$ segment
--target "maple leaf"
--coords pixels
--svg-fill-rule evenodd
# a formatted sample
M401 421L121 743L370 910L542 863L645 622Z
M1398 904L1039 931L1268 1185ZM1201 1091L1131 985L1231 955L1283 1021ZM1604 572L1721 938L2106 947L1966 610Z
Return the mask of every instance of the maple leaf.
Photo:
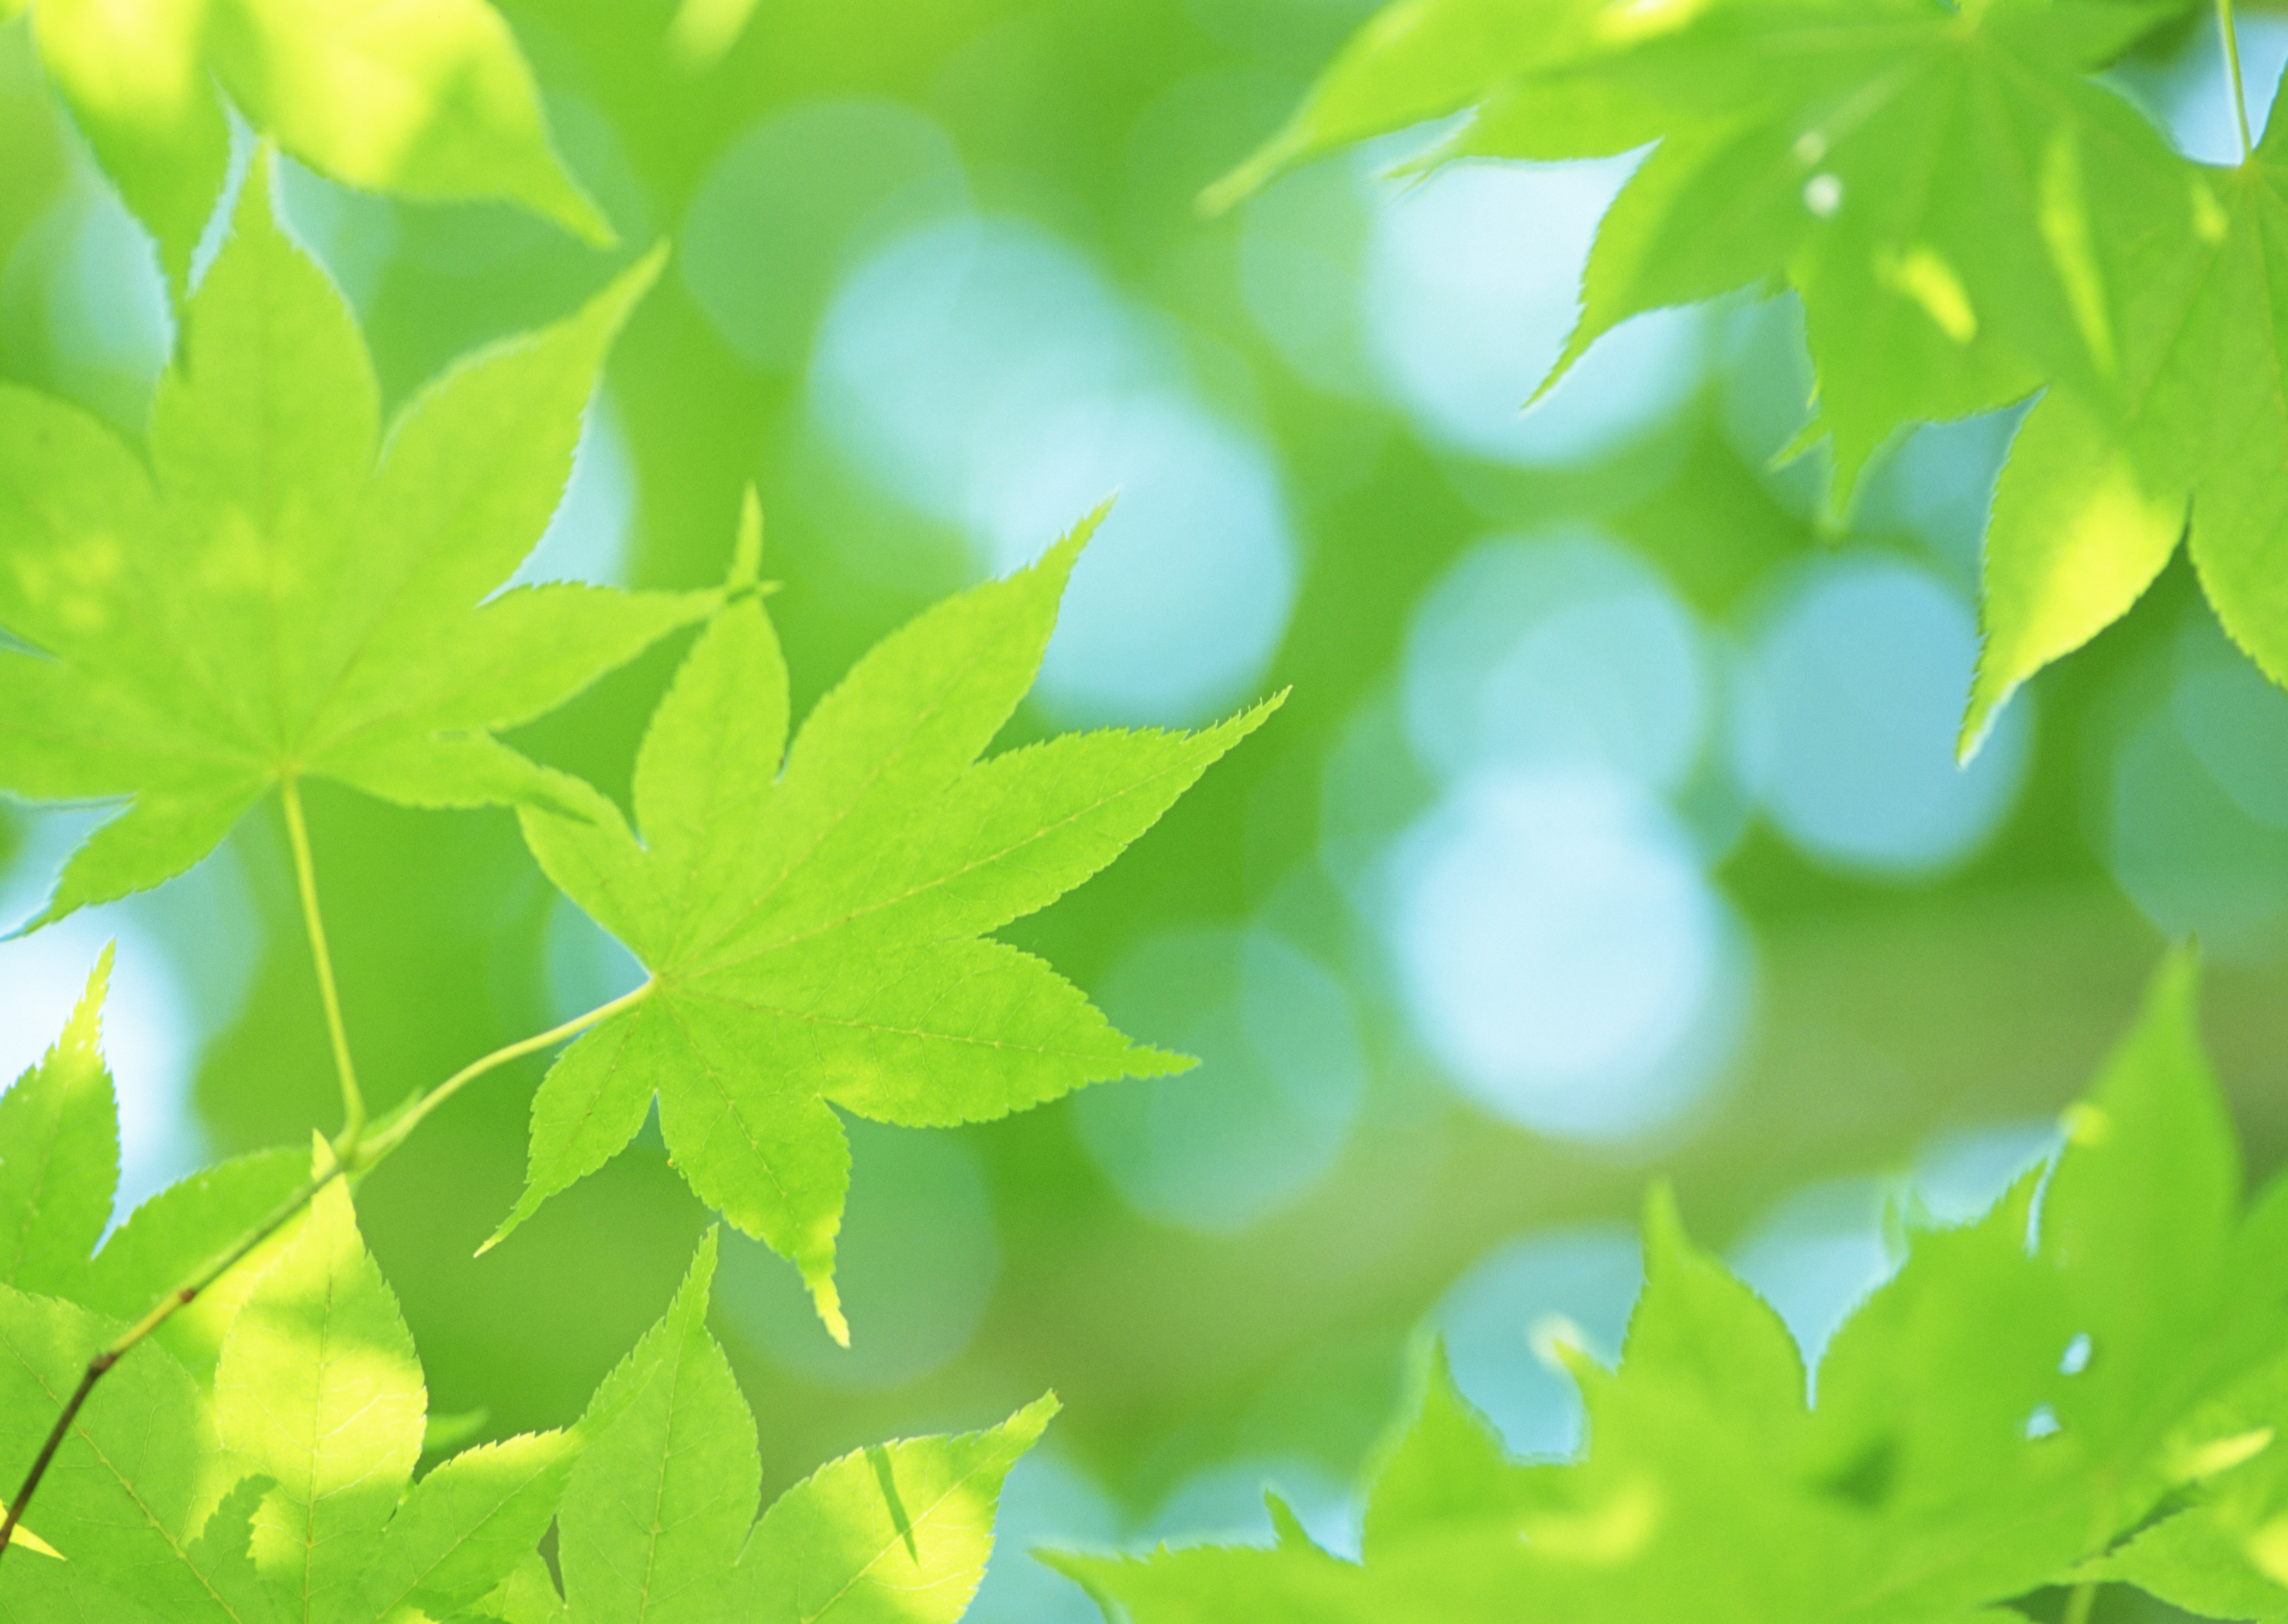
M2288 1428L2288 1359L2262 1369L2203 1414L2198 1445L2184 1453L2179 1474L2187 1484L2180 1497L2191 1502L2145 1527L2122 1544L2079 1571L2081 1579L2132 1583L2178 1608L2199 1616L2269 1620L2288 1618L2288 1450L2279 1446Z
M669 1311L600 1385L579 1426L585 1443L563 1496L559 1522L562 1604L543 1575L527 1578L512 1619L548 1619L567 1603L570 1616L599 1624L657 1624L735 1618L762 1624L854 1624L893 1618L903 1624L955 1624L984 1573L997 1496L1008 1470L1040 1436L1058 1405L1045 1396L989 1430L871 1446L830 1462L783 1494L757 1521L760 1468L753 1421L724 1353L706 1330L705 1319L719 1232L711 1229Z
M119 1136L117 1100L101 1049L101 1017L114 959L107 947L59 1041L0 1097L0 1281L33 1294L63 1298L123 1322L140 1318L158 1297L282 1206L306 1181L307 1154L283 1149L258 1153L204 1168L152 1196L114 1229ZM291 1224L250 1253L252 1263L213 1283L154 1334L195 1374L210 1370L221 1337L256 1278L296 1232Z
M1366 1506L1362 1565L1331 1557L1285 1517L1274 1549L1196 1547L1140 1557L1062 1554L1049 1559L1139 1624L1223 1620L1462 1624L1527 1616L1616 1620L1819 1619L1887 1624L2006 1619L1998 1605L2048 1583L2122 1577L2189 1600L2284 1596L2263 1567L2279 1554L2260 1536L2288 1496L2288 1472L2264 1456L2288 1397L2288 1365L2276 1351L2288 1324L2288 1184L2277 1184L2244 1215L2229 1120L2197 1045L2191 961L2178 957L2158 977L2143 1017L2069 1121L2069 1142L2052 1169L2030 1171L1977 1223L1910 1232L1907 1262L1858 1307L1824 1351L1813 1406L1794 1343L1768 1304L1686 1238L1669 1197L1656 1189L1644 1224L1646 1280L1617 1370L1560 1345L1587 1406L1586 1449L1577 1462L1514 1462L1454 1388L1434 1349L1405 1427L1381 1456ZM2211 1499L2091 1564L2171 1494L2227 1473Z
M751 492L733 575L740 598L702 634L655 715L635 764L636 831L599 796L584 821L531 808L520 814L528 844L552 881L633 953L652 976L642 996L589 1030L556 1061L534 1097L528 1190L489 1246L633 1139L655 1098L673 1163L700 1198L798 1265L830 1331L847 1342L831 1274L849 1156L834 1106L902 1126L947 1125L997 1117L1110 1076L1164 1074L1191 1062L1132 1044L1046 964L981 935L1044 906L1110 861L1280 701L1195 733L1107 731L1065 736L979 761L1032 682L1086 526L1029 569L944 601L882 642L813 711L789 750L786 667L753 582L761 522Z
M113 949L106 947L62 1034L42 1059L0 1097L0 1281L29 1291L52 1293L77 1279L109 1223L117 1180L118 1137L115 1101L100 1048L101 1012L112 969Z
M122 1361L89 1398L67 1433L29 1515L65 1560L0 1563L0 1615L14 1619L158 1617L256 1624L229 1603L199 1557L198 1536L238 1474L218 1443L211 1405L191 1375L158 1347ZM120 1331L120 1325L70 1303L0 1286L0 1459L28 1463L93 1354ZM122 1596L152 1611L121 1607Z
M454 1615L498 1588L552 1517L578 1442L562 1431L522 1436L459 1453L413 1483L426 1406L419 1365L393 1298L360 1240L346 1187L338 1180L193 1305L121 1359L82 1408L42 1488L36 1514L61 1537L69 1572L51 1576L21 1561L0 1566L0 1617L73 1616L95 1620L163 1618L234 1624L398 1624ZM84 1254L111 1212L116 1109L96 1042L108 955L56 1049L0 1101L0 1220L19 1248L13 1283L0 1287L0 1457L28 1461L90 1357L188 1272L237 1240L306 1176L311 1159L274 1153L211 1169L148 1200L90 1260ZM198 1373L212 1367L211 1397Z
M2276 117L2251 157L2233 169L2188 166L2167 195L2140 210L2135 196L2113 200L2098 240L2109 284L2124 290L2119 321L2123 376L2117 392L2053 388L2021 425L1998 484L1987 542L1983 652L1964 730L1965 751L1974 749L1998 709L2023 680L2125 614L2185 539L2205 592L2228 631L2276 683L2288 684L2288 313L2280 291L2288 265L2288 128Z
M157 237L163 263L179 291L229 170L229 131L219 88L257 130L319 171L347 186L432 198L502 198L530 207L599 245L609 245L611 230L554 154L536 88L508 25L483 0L34 0L28 9L41 64L129 207Z
M2136 178L2173 175L2177 160L2129 105L2083 78L2179 7L2124 3L1941 6L1924 0L1741 0L1699 5L1614 5L1599 0L1407 0L1368 23L1287 128L1211 196L1227 202L1283 167L1327 147L1468 108L1473 118L1425 162L1474 156L1558 159L1614 154L1657 142L1602 221L1584 279L1582 318L1543 392L1601 335L1634 314L1781 280L1800 293L1817 379L1817 421L1801 440L1831 437L1838 513L1871 455L1903 424L1959 416L2019 400L2054 376L2104 377L2116 361L2109 299L2090 239L2097 194Z
M270 785L292 776L326 776L401 804L463 806L537 799L568 806L564 781L495 741L493 732L545 713L672 628L704 615L718 593L640 593L561 583L495 592L538 537L563 492L582 412L609 338L658 267L647 257L565 323L479 353L419 392L382 437L373 371L346 307L323 273L273 223L267 158L250 175L231 237L186 311L184 345L153 400L148 463L83 413L28 391L0 385L0 623L19 643L0 642L0 788L37 798L135 797L74 855L41 922L163 882L203 857Z
M16 1528L10 1543L65 1560L61 1565L20 1560L0 1566L0 1617L107 1619L158 1615L187 1620L236 1620L201 1561L200 1530L238 1474L219 1446L211 1406L194 1376L157 1343L122 1364L91 1396L63 1438L29 1525ZM75 1301L94 1271L87 1254L111 1218L116 1176L117 1109L100 1047L101 1014L112 963L107 948L57 1043L0 1098L0 1252L6 1256L5 1284L0 1284L0 1456L15 1469L30 1460L95 1352L117 1335L123 1323ZM206 1254L233 1234L177 1228L177 1243ZM131 1249L112 1256L108 1282L134 1292ZM131 1312L141 1313L167 1279L143 1290Z
M423 1446L426 1398L419 1363L393 1296L360 1240L346 1186L338 1179L320 1192L304 1224L246 1298L225 1339L213 1380L219 1441L254 1477L217 1547L240 1557L279 1616L315 1624L388 1624L453 1616L497 1588L547 1528L577 1453L577 1439L563 1430L521 1435L456 1454L414 1483L412 1470ZM242 1578L242 1605L258 1608Z

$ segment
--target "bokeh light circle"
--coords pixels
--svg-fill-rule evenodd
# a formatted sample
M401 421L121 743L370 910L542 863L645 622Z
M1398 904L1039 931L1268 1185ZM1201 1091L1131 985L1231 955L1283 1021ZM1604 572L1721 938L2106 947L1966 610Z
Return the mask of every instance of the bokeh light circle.
M1610 774L1579 769L1529 774L1490 772L1466 780L1405 836L1397 853L1393 943L1405 1001L1419 1036L1465 1092L1498 1114L1541 1132L1597 1143L1634 1139L1670 1124L1698 1100L1728 1058L1746 1017L1753 974L1743 934L1673 818L1637 786Z
M1656 572L1637 556L1584 528L1537 538L1505 538L1481 543L1453 564L1423 597L1409 631L1404 669L1405 727L1418 759L1444 779L1490 765L1593 767L1661 791L1680 784L1700 755L1711 723L1710 677L1696 621Z
M2014 804L2030 755L2031 697L2022 692L1999 717L1979 756L1965 768L1956 765L1956 737L1976 654L1976 630L1969 609L1925 569L1902 558L1865 553L1821 559L1793 572L1757 633L1752 657L1768 754L1761 774L1765 809L1785 836L1813 858L1847 871L1904 877L1934 873L1967 859L1991 835Z
M1446 1291L1428 1319L1442 1338L1455 1385L1494 1425L1513 1454L1537 1457L1569 1456L1581 1442L1583 1413L1577 1390L1569 1374L1553 1366L1534 1347L1534 1335L1561 1325L1584 1350L1608 1365L1617 1361L1628 1317L1641 1284L1641 1251L1635 1234L1616 1224L1545 1231L1505 1242L1482 1257Z
M1650 312L1606 334L1529 412L1521 409L1559 356L1576 321L1580 272L1598 222L1635 164L1633 156L1551 164L1466 162L1446 167L1417 182L1386 184L1366 250L1362 295L1368 348L1391 393L1432 438L1454 449L1498 462L1543 466L1578 461L1612 449L1653 428L1693 388L1699 372L1698 315L1685 309Z
M2288 944L2288 695L2274 685L2202 614L2174 641L2163 669L2135 673L2106 773L2096 842L2122 890L2155 924L2171 936L2197 935L2206 951L2228 959L2262 960Z
M1062 721L1194 725L1252 690L1284 633L1299 574L1283 479L1261 440L1204 408L1187 385L1173 337L1126 303L1081 256L1034 227L1005 220L963 218L902 237L860 266L839 290L822 326L810 371L810 408L854 468L894 496L964 529L985 569L999 574L1026 562L1109 495L1119 498L1076 572L1037 694Z
M1077 401L981 476L967 508L996 572L1019 567L1041 544L1116 489L1117 499L1075 570L1039 678L1040 697L1062 720L1194 725L1250 696L1287 626L1299 582L1284 493L1276 470L1261 443L1216 419L1175 391Z
M1332 974L1283 939L1263 930L1182 930L1146 938L1117 963L1100 988L1100 1002L1115 1021L1138 1039L1199 1057L1202 1064L1184 1073L1085 1090L1075 1101L1081 1137L1092 1156L1125 1198L1142 1213L1171 1224L1210 1232L1240 1229L1296 1199L1328 1171L1340 1150L1366 1090L1366 1061L1346 994Z

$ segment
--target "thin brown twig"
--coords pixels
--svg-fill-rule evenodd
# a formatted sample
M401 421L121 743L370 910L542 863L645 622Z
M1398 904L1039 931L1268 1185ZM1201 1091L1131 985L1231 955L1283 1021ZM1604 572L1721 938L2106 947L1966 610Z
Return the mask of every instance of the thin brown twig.
M91 1358L83 1374L49 1432L0 1525L0 1557L4 1557L17 1526L75 1418L100 1379L127 1354L231 1268L294 1217L344 1170L338 1165L322 1176L312 1178L256 1225L156 1303L150 1311Z
M497 1049L405 1104L361 1146L334 1156L332 1168L310 1179L262 1220L163 1297L141 1318L92 1356L0 1522L0 1557L4 1557L13 1534L79 1412L104 1374L179 1311L297 1216L337 1177L362 1176L396 1150L425 1117L473 1080L509 1062L561 1042L631 1006L649 994L651 982L549 1030Z

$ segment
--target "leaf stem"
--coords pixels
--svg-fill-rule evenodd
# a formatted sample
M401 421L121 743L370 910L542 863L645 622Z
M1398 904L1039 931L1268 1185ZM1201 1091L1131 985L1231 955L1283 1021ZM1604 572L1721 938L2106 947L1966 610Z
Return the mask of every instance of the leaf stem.
M643 1001L655 985L648 979L633 990L548 1030L498 1049L473 1061L433 1088L409 1100L369 1141L361 1162L368 1167L390 1153L430 1113L443 1105L469 1082L502 1065L561 1042Z
M345 1169L338 1161L330 1170L306 1182L260 1221L158 1301L150 1311L91 1356L77 1384L49 1432L0 1525L0 1557L4 1557L19 1523L78 1414L101 1377L131 1350L295 1216Z
M264 1218L159 1299L148 1311L94 1354L56 1420L0 1523L0 1557L4 1557L12 1537L78 1414L104 1374L174 1315L297 1216L335 1178L366 1173L401 1145L422 1120L473 1080L515 1059L554 1045L640 1002L653 988L648 980L632 991L546 1031L496 1049L410 1100L369 1138L365 1138L361 1104L351 1129L329 1150L334 1165L304 1184ZM331 991L322 930L318 923L299 807L289 779L286 797L300 873L305 876L304 897L322 982ZM346 1068L346 1045L338 1045L346 1098L354 1099L355 1084ZM338 1041L340 1026L330 995L328 1004Z
M2099 1587L2096 1581L2084 1581L2070 1592L2062 1615L2061 1624L2086 1624L2091 1616Z
M366 1125L366 1107L357 1077L344 1021L317 893L312 850L296 777L290 771L281 777L281 790L305 922L329 1032L344 1108L344 1125L335 1143L337 1156L346 1165L353 1161Z
M2234 12L2234 0L2216 0L2215 7L2236 120L2242 160L2244 164L2252 154L2253 144L2246 102Z

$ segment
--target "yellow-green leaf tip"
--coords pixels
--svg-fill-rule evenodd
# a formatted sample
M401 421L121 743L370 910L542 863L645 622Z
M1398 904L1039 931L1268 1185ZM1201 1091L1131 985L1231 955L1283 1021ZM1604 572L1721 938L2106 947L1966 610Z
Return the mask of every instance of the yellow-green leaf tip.
M28 1549L60 1561L66 1560L61 1553L24 1525L19 1524L12 1531L10 1536L11 1548L20 1545ZM5 1516L5 1504L0 1504L0 1516Z
M850 1344L849 1327L841 1308L838 1287L830 1271L806 1277L806 1282L810 1288L817 1313L829 1334L838 1344L846 1349Z
M53 1053L75 1053L94 1058L99 1055L102 1034L101 1018L115 954L115 942L106 943Z

